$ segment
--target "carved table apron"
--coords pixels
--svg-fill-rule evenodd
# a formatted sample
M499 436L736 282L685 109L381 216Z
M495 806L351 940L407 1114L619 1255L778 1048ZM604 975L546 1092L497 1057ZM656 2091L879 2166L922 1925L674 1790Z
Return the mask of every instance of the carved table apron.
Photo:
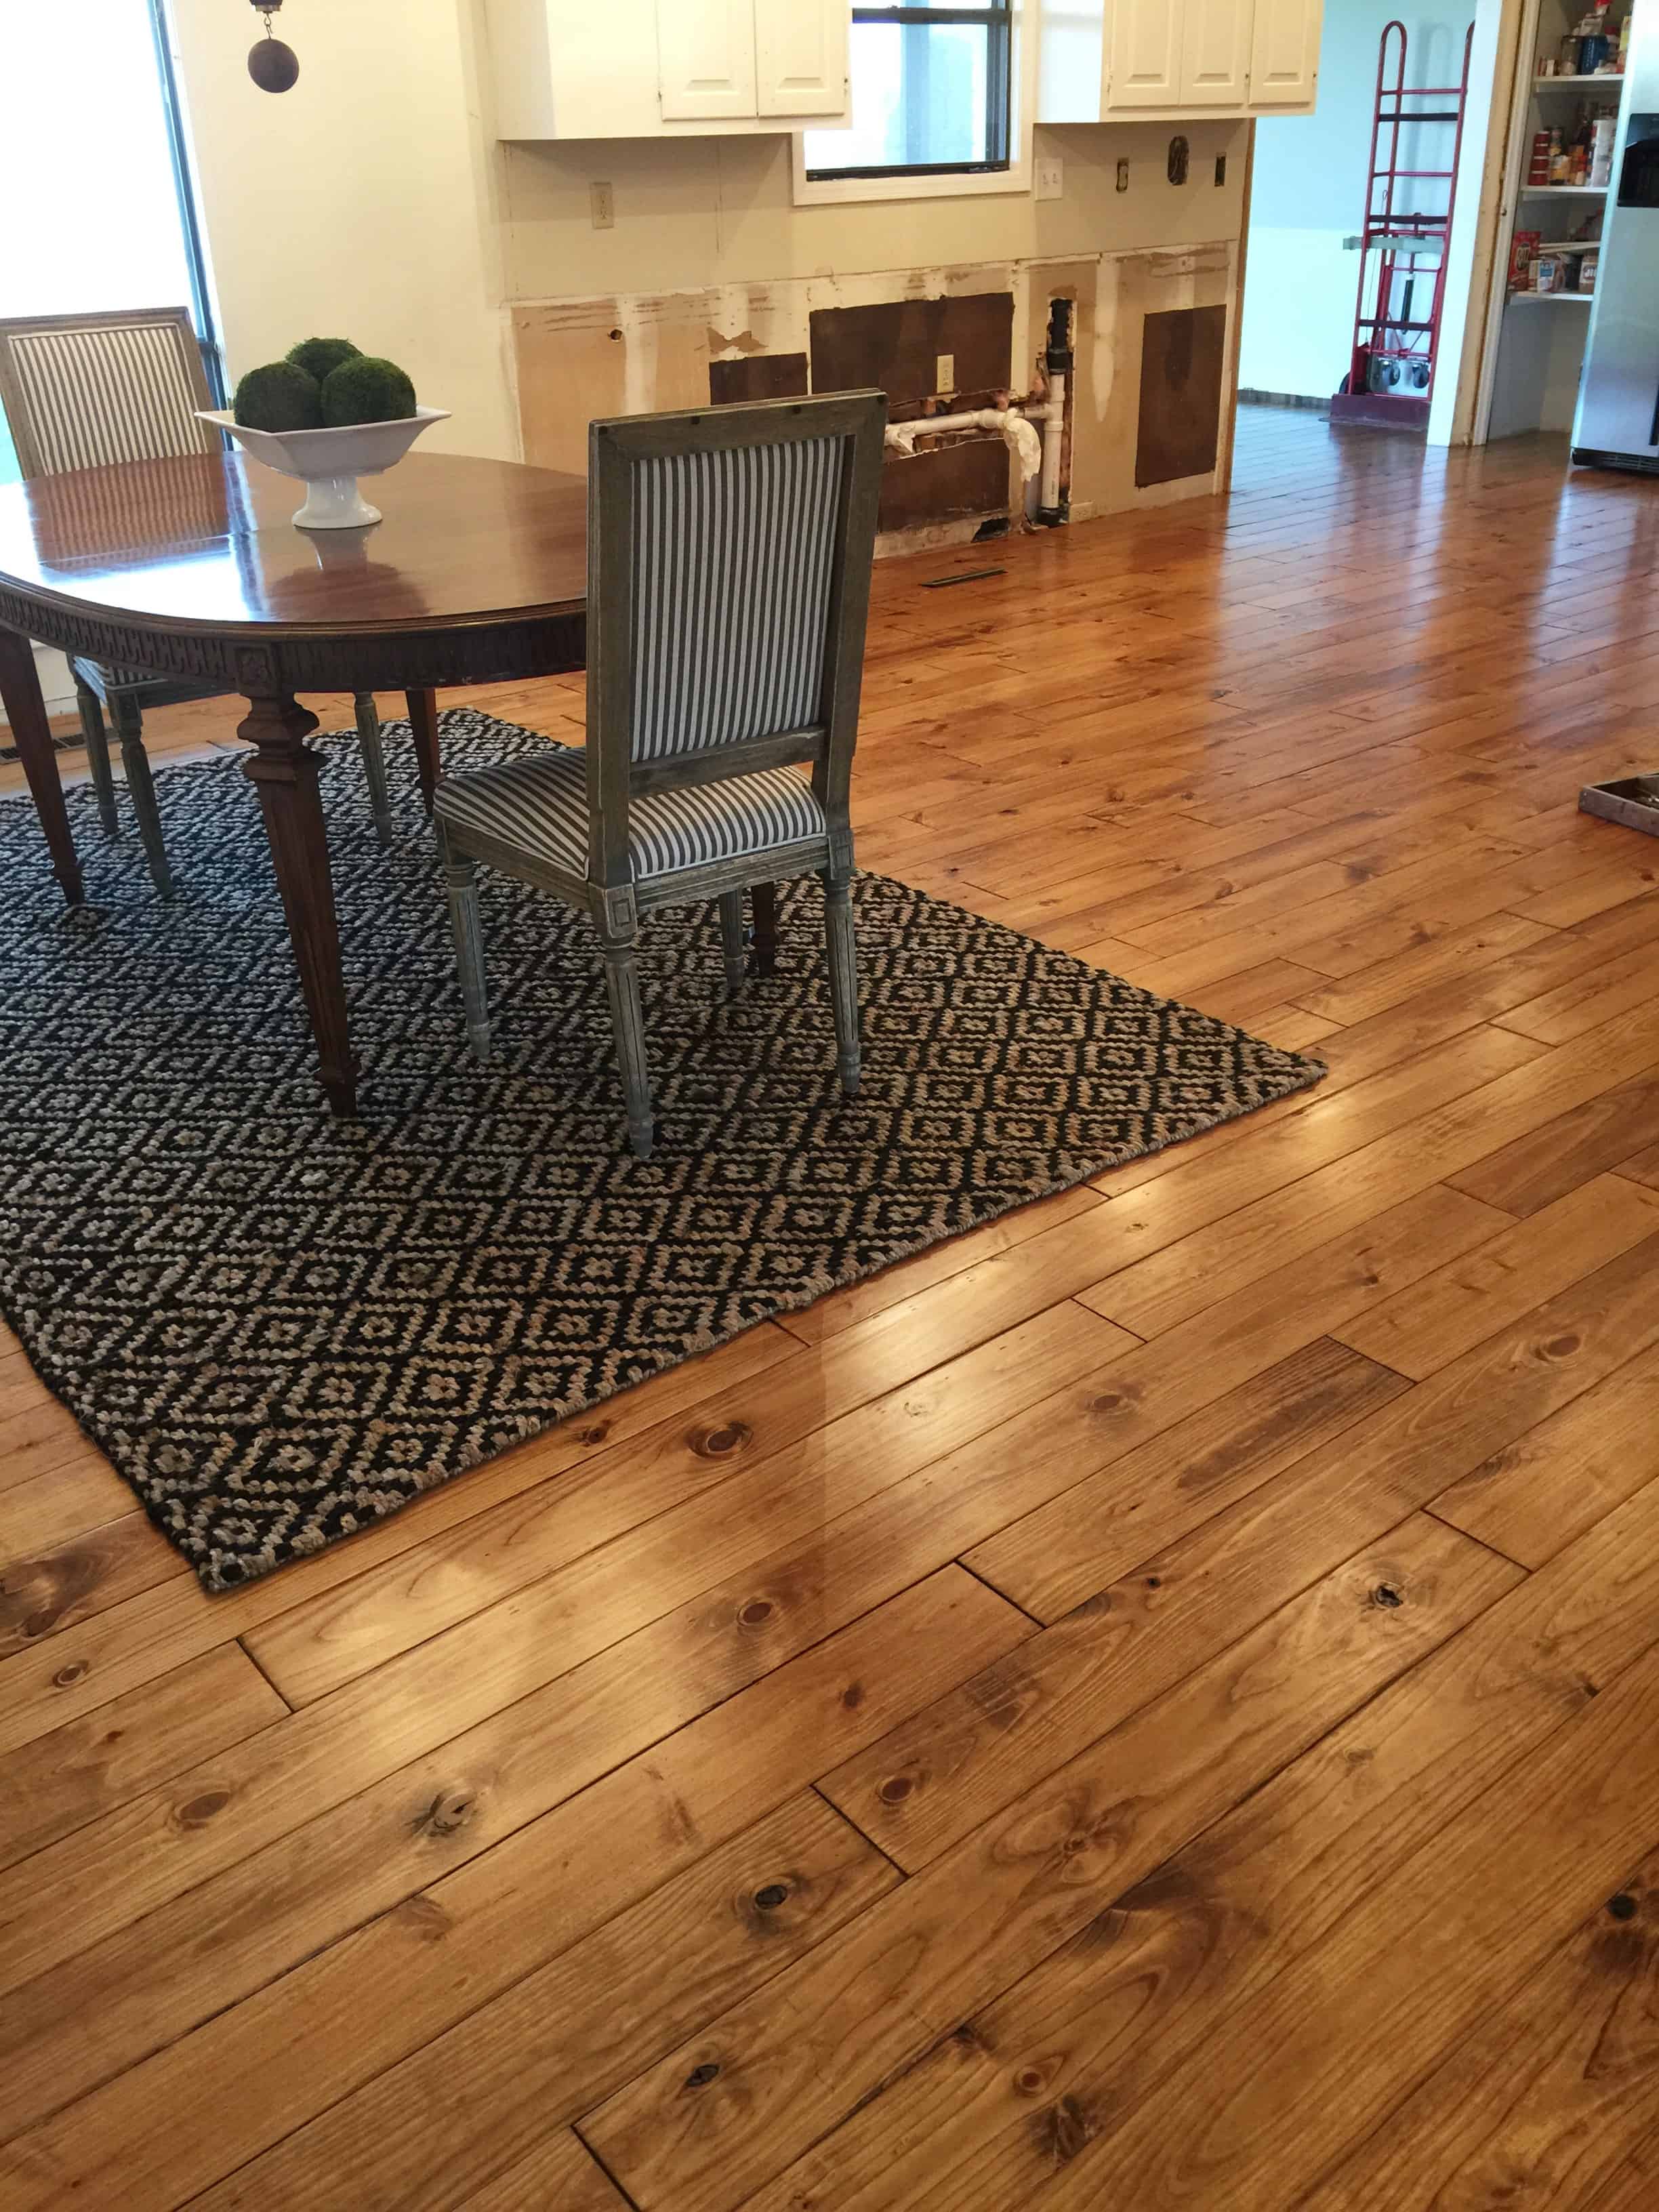
M318 545L290 523L296 487L235 455L195 455L82 472L0 489L0 690L59 884L71 904L86 897L29 639L113 665L222 687L248 702L239 734L253 747L242 767L257 790L328 1100L337 1115L355 1113L358 1067L352 1054L317 758L305 739L319 725L295 693L434 689L570 672L585 665L585 487L581 479L515 465L441 455L410 455L386 487L386 520L369 531L316 534L354 544Z

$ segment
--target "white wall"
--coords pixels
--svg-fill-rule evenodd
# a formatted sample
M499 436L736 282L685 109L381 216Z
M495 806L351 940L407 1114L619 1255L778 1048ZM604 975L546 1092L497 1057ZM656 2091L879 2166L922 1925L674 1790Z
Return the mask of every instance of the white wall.
M1467 12L1407 13L1387 0L1326 0L1317 110L1313 117L1262 120L1257 126L1241 346L1240 383L1244 388L1321 398L1334 393L1350 362L1359 256L1341 242L1359 231L1364 203L1380 40L1385 23L1398 15L1408 30L1407 84L1455 83L1461 73L1463 38L1475 1L1467 0ZM1452 139L1450 125L1401 133L1401 163L1408 167L1449 167ZM1445 208L1444 185L1405 184L1401 189L1438 196L1404 204L1433 212Z

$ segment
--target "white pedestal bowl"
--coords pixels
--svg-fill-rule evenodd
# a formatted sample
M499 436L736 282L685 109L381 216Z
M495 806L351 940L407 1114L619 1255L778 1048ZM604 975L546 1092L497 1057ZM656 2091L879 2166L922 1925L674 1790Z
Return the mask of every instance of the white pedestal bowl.
M381 473L397 465L426 427L449 417L449 410L418 405L413 416L383 422L271 433L238 424L230 410L198 410L200 418L230 434L252 458L275 471L306 482L307 498L292 519L303 529L356 529L380 521L380 511L362 499L357 486L358 477Z

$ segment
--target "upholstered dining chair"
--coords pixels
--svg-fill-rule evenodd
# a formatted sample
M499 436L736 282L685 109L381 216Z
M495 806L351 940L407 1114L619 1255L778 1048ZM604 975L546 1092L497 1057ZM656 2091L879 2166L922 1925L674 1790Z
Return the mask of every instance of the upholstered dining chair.
M187 308L166 308L0 319L0 397L25 480L113 464L221 450L220 434L196 418L196 410L212 406L198 343ZM70 661L100 822L109 836L118 831L116 799L104 714L106 708L119 739L128 789L151 878L162 898L172 896L173 885L142 727L145 708L216 696L215 687L178 683L76 657ZM359 694L354 706L373 816L382 844L391 842L392 829L380 720L373 694ZM412 696L411 716L419 714L430 695Z
M470 1041L482 1060L490 1043L476 870L481 861L585 908L596 926L605 972L633 1152L648 1158L655 1128L636 958L641 915L675 903L718 897L730 988L742 984L744 889L815 869L824 880L827 963L841 1084L854 1094L860 1077L859 1007L850 892L854 854L848 808L886 410L882 392L862 392L592 422L589 440L587 735L584 750L538 752L443 780L434 801Z

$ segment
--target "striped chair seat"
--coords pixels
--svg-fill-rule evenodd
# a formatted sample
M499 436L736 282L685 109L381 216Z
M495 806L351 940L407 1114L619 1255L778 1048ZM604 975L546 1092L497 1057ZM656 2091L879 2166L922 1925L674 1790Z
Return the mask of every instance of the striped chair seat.
M729 778L718 783L638 794L629 803L629 854L632 878L636 883L713 862L757 854L828 835L824 812L807 778L789 768L777 768ZM586 759L580 751L551 751L489 767L441 783L434 815L465 844L469 831L583 882L588 876L589 839Z

